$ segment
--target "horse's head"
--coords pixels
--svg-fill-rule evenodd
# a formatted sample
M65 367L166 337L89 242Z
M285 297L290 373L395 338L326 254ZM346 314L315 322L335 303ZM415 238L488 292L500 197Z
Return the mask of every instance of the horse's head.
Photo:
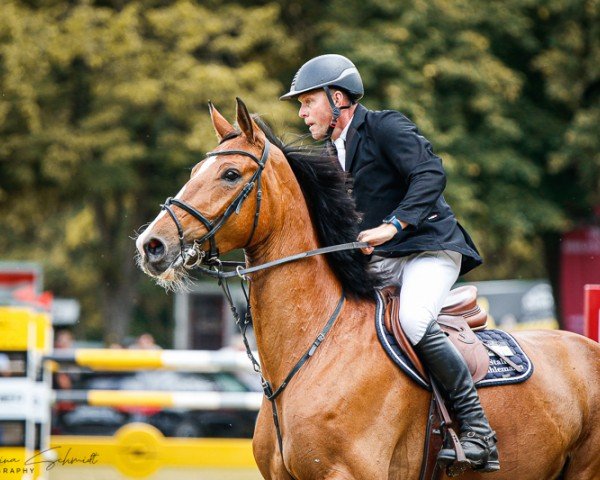
M210 104L210 111L213 125L220 142L219 146L193 168L190 179L176 196L166 200L161 212L136 241L140 265L145 272L154 277L165 287L176 288L185 278L187 268L215 258L220 253L247 246L258 236L262 192L261 179L271 151L271 145L250 116L243 102L237 98L237 117L238 131Z

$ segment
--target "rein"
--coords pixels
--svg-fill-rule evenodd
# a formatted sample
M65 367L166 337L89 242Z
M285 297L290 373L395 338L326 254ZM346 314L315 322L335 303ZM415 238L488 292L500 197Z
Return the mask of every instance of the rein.
M345 250L362 248L369 245L365 242L354 242L330 246L299 253L249 268L240 268L246 263L240 262L219 262L219 266L214 270L201 267L197 267L201 272L218 279L219 283L223 290L236 324L240 331L246 349L246 353L252 364L254 370L260 377L264 395L271 402L273 419L277 437L280 454L284 463L283 448L283 441L276 402L277 397L281 395L292 379L310 357L312 357L338 318L345 300L345 295L343 291L336 307L327 322L309 348L293 367L280 385L274 391L272 383L264 377L261 368L251 349L246 333L248 326L252 324L252 318L249 294L245 289L244 282L248 280L247 274L283 264L318 255ZM246 312L243 322L237 310L230 291L228 280L233 277L239 277L241 281L241 286L246 302ZM221 271L221 266L236 266L236 270L225 272Z
M364 248L370 245L366 242L349 242L351 243L340 244L316 249L299 253L285 257L262 264L251 267L245 268L246 262L218 261L219 266L212 270L201 266L195 267L203 273L214 278L223 279L228 279L234 277L239 277L245 280L247 275L258 271L310 257L334 252L348 250ZM222 271L222 266L229 267L235 267L234 271Z

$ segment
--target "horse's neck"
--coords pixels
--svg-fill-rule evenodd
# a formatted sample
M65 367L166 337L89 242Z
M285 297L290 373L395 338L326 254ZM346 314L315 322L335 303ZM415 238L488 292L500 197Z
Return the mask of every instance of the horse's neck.
M324 256L316 256L262 271L252 275L251 286L251 305L253 313L253 324L264 375L277 387L293 366L310 346L333 312L342 292L341 286L331 270ZM307 223L299 221L297 225L269 241L268 249L261 255L253 256L251 263L258 264L301 252L310 250L318 247L315 234L312 228L306 228Z

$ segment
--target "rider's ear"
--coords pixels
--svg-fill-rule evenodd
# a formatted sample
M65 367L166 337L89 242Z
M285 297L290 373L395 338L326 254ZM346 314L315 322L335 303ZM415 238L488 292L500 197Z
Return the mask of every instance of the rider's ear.
M235 131L234 127L221 115L209 100L209 109L213 125L214 128L220 142L226 135L227 135Z
M255 143L255 124L250 115L245 104L240 98L236 97L237 107L237 121L238 125L245 136L250 143Z

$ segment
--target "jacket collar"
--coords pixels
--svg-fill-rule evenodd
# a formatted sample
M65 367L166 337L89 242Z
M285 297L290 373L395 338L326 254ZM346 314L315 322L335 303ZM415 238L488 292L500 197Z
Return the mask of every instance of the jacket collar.
M360 104L358 104L348 130L346 140L346 152L345 171L351 171L351 169L356 151L361 138L361 135L358 128L364 123L365 117L368 110Z

